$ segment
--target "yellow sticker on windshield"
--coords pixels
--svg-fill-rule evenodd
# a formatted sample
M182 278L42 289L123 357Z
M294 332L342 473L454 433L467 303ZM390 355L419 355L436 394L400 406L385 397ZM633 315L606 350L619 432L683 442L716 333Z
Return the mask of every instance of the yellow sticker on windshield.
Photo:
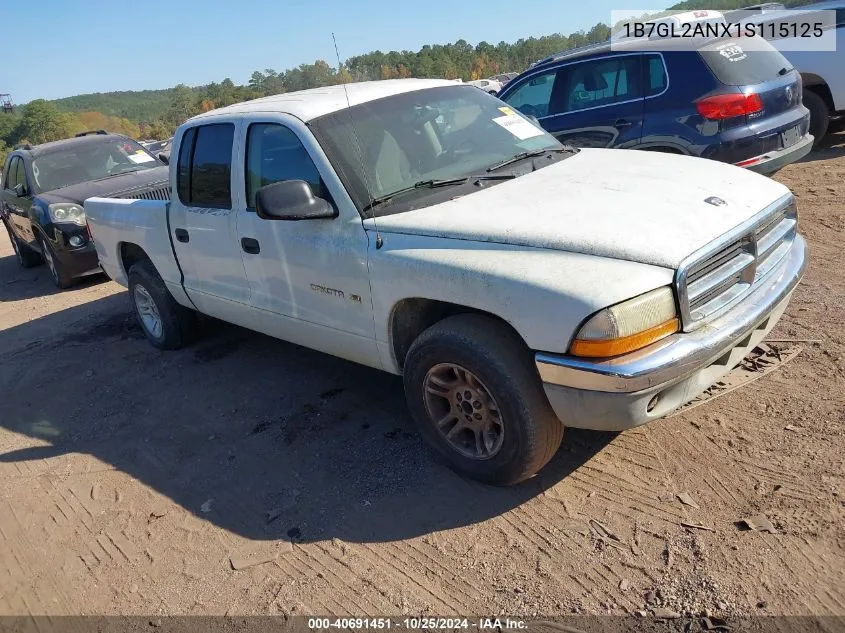
M506 106L504 107L499 107L498 109L506 115L511 116L516 116L516 112L512 109Z

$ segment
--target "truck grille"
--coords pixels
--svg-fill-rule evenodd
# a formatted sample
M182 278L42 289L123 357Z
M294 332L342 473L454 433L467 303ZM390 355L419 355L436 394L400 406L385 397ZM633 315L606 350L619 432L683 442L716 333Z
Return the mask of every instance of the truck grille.
M706 319L732 306L748 293L754 285L767 276L788 251L796 235L797 221L797 211L793 195L783 197L759 214L727 235L715 245L709 245L683 262L676 275L676 282L682 319L686 331L694 329Z
M133 199L156 200L166 201L170 200L170 190L168 186L138 191L128 192L124 192L115 196L116 197L126 199Z

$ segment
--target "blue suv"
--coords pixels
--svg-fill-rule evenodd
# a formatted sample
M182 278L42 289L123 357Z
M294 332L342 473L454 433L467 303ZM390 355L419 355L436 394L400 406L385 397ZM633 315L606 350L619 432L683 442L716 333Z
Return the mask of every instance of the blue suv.
M809 111L803 106L801 77L784 57L765 41L755 41L752 51L743 49L743 40L711 40L696 50L689 50L689 42L662 42L658 53L653 42L603 43L561 53L541 61L509 83L499 96L508 105L533 118L563 143L579 147L604 147L661 151L708 158L742 166L768 175L808 154L814 139L809 133Z

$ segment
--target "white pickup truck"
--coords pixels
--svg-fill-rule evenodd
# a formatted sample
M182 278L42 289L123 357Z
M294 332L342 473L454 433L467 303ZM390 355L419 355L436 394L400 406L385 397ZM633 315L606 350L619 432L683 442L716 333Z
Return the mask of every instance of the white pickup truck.
M84 205L103 270L128 290L148 340L160 348L177 348L191 339L197 312L404 377L408 406L423 435L460 473L491 483L510 484L534 475L557 451L565 426L618 431L659 418L692 399L736 365L776 325L805 267L805 242L797 233L796 201L786 187L762 176L718 162L649 152L567 148L490 94L450 81L409 79L346 85L264 98L199 115L179 126L172 146L171 202L91 198Z

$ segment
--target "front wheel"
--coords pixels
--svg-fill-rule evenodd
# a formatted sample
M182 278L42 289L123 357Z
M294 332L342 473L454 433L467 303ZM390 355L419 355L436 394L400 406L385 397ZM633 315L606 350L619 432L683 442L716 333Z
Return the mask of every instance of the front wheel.
M470 314L450 317L430 327L417 338L407 355L404 371L405 391L411 413L425 438L454 470L468 477L496 485L510 485L531 477L551 459L559 448L564 429L551 408L534 367L531 353L513 330L492 318L483 315Z
M47 240L43 237L39 237L39 240L42 252L42 256L49 269L53 283L57 288L62 289L68 288L74 284L76 280L70 275L66 271Z
M196 313L177 303L150 261L146 260L133 264L128 275L128 287L134 310L141 328L149 341L156 347L162 349L178 349L189 343L196 335Z

